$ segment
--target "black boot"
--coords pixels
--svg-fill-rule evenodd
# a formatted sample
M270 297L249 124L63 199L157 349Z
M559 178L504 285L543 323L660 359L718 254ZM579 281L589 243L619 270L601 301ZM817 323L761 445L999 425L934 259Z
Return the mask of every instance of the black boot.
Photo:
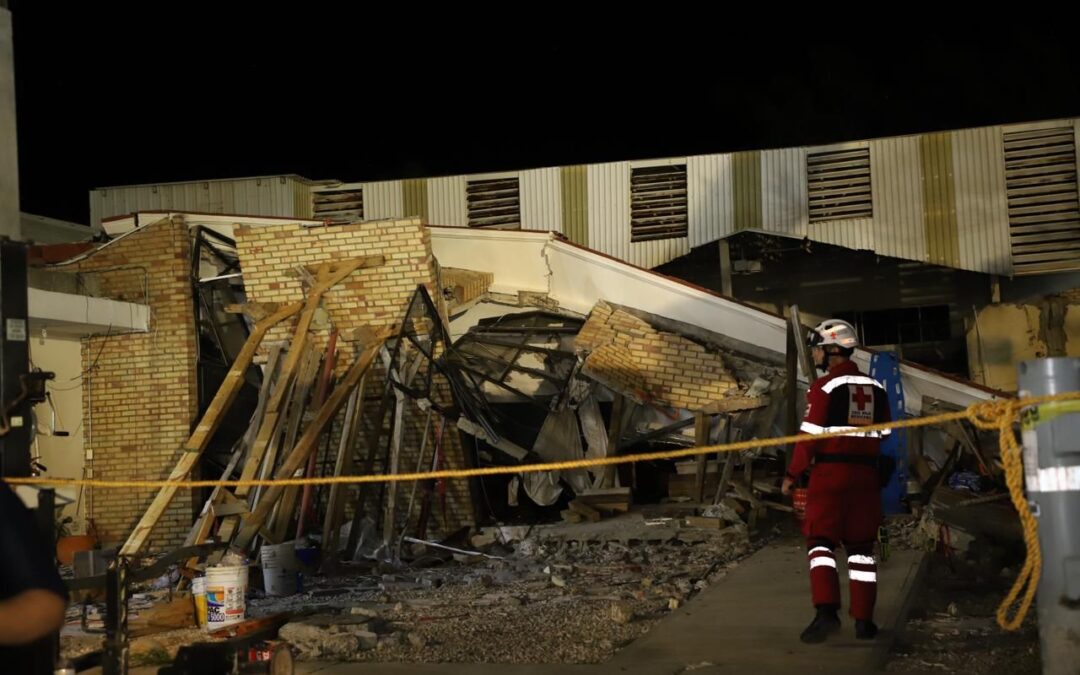
M878 632L878 628L872 620L856 620L855 625L855 635L857 639L864 640L871 640L875 638Z
M828 635L840 629L840 621L836 607L818 607L816 616L803 632L800 636L800 640L805 643L810 644L820 643L825 641Z

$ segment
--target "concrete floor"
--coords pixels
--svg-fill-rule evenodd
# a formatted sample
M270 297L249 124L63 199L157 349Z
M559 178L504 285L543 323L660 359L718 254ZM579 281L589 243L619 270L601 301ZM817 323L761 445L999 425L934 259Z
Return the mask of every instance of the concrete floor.
M756 675L803 673L857 674L881 669L898 629L902 625L915 587L924 568L922 552L896 552L881 568L876 618L883 631L873 643L853 639L853 623L845 616L843 631L824 645L811 646L800 643L797 636L811 618L805 549L800 544L788 543L768 546L744 561L723 580L659 623L649 634L628 646L605 664L580 666L529 664L392 664L380 663L334 664L302 663L296 673L326 675L379 674L443 675L465 672L478 675L553 675L557 674L607 675L617 673L652 673L668 675L687 672L709 675L720 673L752 673ZM842 583L845 604L847 600L846 583Z

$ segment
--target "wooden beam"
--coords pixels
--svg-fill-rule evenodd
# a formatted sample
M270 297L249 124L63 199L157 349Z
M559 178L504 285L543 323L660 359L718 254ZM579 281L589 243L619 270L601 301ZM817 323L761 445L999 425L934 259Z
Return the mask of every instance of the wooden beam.
M353 457L362 426L361 419L364 394L367 378L365 375L351 396L347 405L333 476L352 475L355 469ZM327 508L323 526L322 551L322 572L332 574L338 567L339 559L337 554L340 537L340 531L344 518L345 495L348 491L348 486L333 483L330 487L327 502Z
M617 456L619 451L619 442L621 438L626 408L628 407L626 397L615 391L608 428L608 456ZM616 466L604 466L594 486L596 488L616 488L618 475Z
M724 398L714 402L703 408L701 412L708 415L745 411L764 407L770 403L770 397L766 395L754 397L742 396L732 396Z
M312 350L307 356L303 372L298 380L291 397L292 401L287 412L287 419L282 419L282 424L285 428L283 437L276 433L260 477L265 478L272 476L276 468L277 456L282 448L291 449L295 444L299 436L302 423L308 409L307 399L317 377L319 366L319 359ZM299 491L299 487L289 486L285 490L267 524L271 540L278 542L283 541L289 524ZM261 501L267 488L260 486L257 498L253 503L253 508ZM235 530L229 530L230 537ZM313 405L313 412L317 407Z
M708 445L709 435L709 424L712 418L701 412L695 413L695 443L697 447L702 447ZM697 461L695 481L695 493L698 504L704 501L705 479L707 464L707 453L702 453L697 456Z
M385 264L385 258L381 254L371 256L363 256L340 262L331 262L327 271L329 278L340 275L339 279L329 285L335 285L346 276L356 270L377 267ZM316 282L321 282L320 275L323 271L323 267L326 263L303 266L305 270L316 278Z
M393 475L399 472L400 458L404 436L404 410L405 394L394 388L395 402L391 441L387 473ZM387 554L392 555L393 534L395 526L397 491L398 482L391 482L387 487L384 508L383 531L383 545Z
M369 257L361 257L338 263L321 263L315 274L315 285L311 288L296 326L289 353L283 366L280 380L282 384L288 385L293 379L308 337L308 331L316 310L324 293L358 269L368 265ZM259 468L276 427L288 386L276 388L267 407L266 423L262 426L241 473L241 480L252 480ZM246 496L249 490L245 487L239 487L235 493L239 496Z
M282 308L276 313L257 323L227 374L204 415L184 446L180 460L168 477L168 481L181 481L188 477L200 459L213 434L220 425L225 411L231 405L243 384L246 371L251 364L258 347L269 329L300 311L302 304L296 303ZM134 556L145 546L150 534L168 507L179 488L175 486L166 486L161 489L143 515L120 551L119 555Z
M590 522L599 522L601 519L601 514L598 510L587 504L577 499L570 501L568 507L569 510L579 515Z
M336 414L373 362L382 342L367 347L322 407L299 441L286 458L275 477L280 480L290 477L302 466L309 454L315 450L322 432ZM232 546L233 550L245 551L257 535L283 489L280 485L268 488L259 504L247 519Z

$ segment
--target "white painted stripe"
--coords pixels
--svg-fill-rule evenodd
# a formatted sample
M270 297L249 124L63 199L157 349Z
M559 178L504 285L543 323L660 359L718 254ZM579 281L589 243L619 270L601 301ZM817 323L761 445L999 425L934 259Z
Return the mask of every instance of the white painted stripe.
M837 387L850 384L859 385L865 385L874 386L884 391L885 387L877 381L867 376L858 376L851 375L847 376L840 376L829 381L822 386L823 393L830 393Z
M871 565L876 564L873 556L859 555L850 555L847 559L849 563L862 564Z
M891 433L891 429L886 429L882 431L860 432L857 431L858 427L846 426L831 426L825 427L807 422L803 422L800 427L801 431L814 435L843 432L852 432L842 434L846 437L859 437L880 438Z
M1080 491L1080 465L1073 466L1040 468L1034 476L1031 472L1026 474L1026 482L1029 492L1069 492Z
M834 558L826 556L821 556L810 559L810 569L812 570L817 567L822 566L827 566L835 569L837 566Z
M848 574L849 580L872 583L876 583L876 572L871 572L856 570L849 570Z
M808 555L811 555L815 553L822 552L826 553L830 555L833 555L832 549L822 546L812 547L808 552Z

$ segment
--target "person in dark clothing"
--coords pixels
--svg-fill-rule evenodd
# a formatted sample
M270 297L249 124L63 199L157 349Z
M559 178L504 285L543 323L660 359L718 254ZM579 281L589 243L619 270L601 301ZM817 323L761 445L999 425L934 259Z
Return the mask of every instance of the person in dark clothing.
M7 484L0 480L0 672L31 675L53 672L52 652L41 643L50 639L51 634L60 629L64 623L68 592L57 571L53 555L29 510Z

